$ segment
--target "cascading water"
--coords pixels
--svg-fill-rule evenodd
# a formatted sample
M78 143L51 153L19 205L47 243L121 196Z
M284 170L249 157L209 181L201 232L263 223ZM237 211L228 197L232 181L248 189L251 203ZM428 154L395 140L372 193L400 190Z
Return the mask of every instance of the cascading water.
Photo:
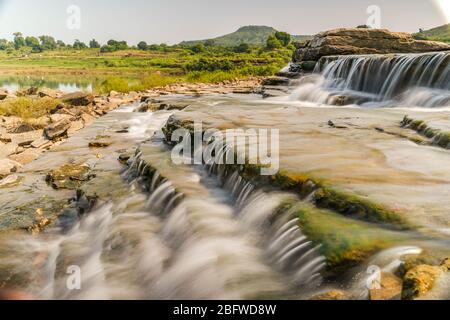
M353 56L325 57L320 60L313 75L309 75L300 80L300 85L291 95L292 100L308 101L323 104L336 104L340 105L353 104L368 106L391 106L424 107L430 108L450 106L450 52L440 52L438 53Z

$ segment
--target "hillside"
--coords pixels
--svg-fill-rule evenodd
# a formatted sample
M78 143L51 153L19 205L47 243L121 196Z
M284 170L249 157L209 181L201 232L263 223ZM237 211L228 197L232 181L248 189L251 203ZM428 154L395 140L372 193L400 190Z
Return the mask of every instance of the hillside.
M180 44L183 45L194 45L200 43L204 43L207 41L214 41L214 44L220 46L229 47L236 46L244 42L253 45L260 46L265 45L267 38L271 35L275 34L277 30L271 27L263 26L245 26L230 34L211 39L200 40L190 41L185 41ZM311 38L308 36L293 36L294 41L303 41L308 38Z
M441 26L428 30L425 30L421 32L420 32L413 35L417 38L446 42L450 42L450 24L445 25Z

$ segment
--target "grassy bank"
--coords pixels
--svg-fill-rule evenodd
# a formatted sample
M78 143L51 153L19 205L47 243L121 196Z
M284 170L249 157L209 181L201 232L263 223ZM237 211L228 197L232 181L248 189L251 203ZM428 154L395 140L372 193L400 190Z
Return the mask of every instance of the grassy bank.
M168 47L164 52L149 50L145 51L131 49L102 54L99 49L89 49L77 50L66 48L37 53L18 51L8 52L0 50L0 79L14 76L29 85L37 83L43 77L56 85L62 81L91 85L96 93L103 93L113 90L121 92L136 91L171 84L177 82L212 83L257 76L266 76L273 75L290 61L292 48L281 48L270 50L262 48L251 48L246 52L238 53L226 48L216 47L205 48L202 52L194 52L189 48ZM41 81L41 86L46 86L47 81Z

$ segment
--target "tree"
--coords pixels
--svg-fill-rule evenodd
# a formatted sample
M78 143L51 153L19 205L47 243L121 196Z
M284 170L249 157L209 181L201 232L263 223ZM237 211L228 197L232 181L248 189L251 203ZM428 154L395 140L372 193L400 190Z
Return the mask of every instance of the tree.
M32 48L32 51L35 52L41 52L42 50L39 40L35 37L26 37L25 40L26 46Z
M88 48L88 46L84 43L77 39L76 39L72 47L77 50L80 50Z
M103 45L100 50L101 54L102 53L114 52L115 51L115 47L114 47L110 45Z
M124 50L128 49L128 46L126 41L122 41L110 40L107 43L107 45L113 47L114 49L114 51L120 50Z
M7 49L12 47L12 46L11 42L10 42L5 39L0 39L0 50L7 50Z
M22 33L20 32L16 32L12 35L14 35L14 45L15 49L20 49L20 48L25 46L26 45L25 40Z
M41 46L42 50L53 50L57 48L57 44L54 38L50 36L44 35L43 35L39 37L39 39L41 42Z
M282 43L282 45L286 47L287 46L291 43L291 35L285 32L281 32L279 31L275 33L275 37Z
M194 53L200 53L205 51L205 46L201 43L199 43L195 45L190 48L190 50Z
M237 53L248 53L250 51L250 47L249 44L243 42L243 43L240 44L234 48L234 51Z
M216 45L215 40L211 39L209 39L205 41L204 45L207 47L212 47Z
M89 47L92 48L99 48L102 46L94 39L92 39L89 43Z
M276 35L270 35L267 40L266 47L268 50L272 50L277 49L282 47L282 43L274 36Z
M148 44L144 41L140 41L142 42L139 42L137 46L139 50L141 50L146 51L148 48Z
M66 47L66 45L62 40L58 40L57 42L57 46L58 48L62 48Z

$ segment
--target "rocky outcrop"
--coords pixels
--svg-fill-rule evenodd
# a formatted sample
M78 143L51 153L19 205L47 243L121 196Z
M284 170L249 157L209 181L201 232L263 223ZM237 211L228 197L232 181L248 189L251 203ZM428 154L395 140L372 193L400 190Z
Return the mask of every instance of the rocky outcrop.
M293 60L296 68L300 67L305 71L311 71L315 63L325 56L344 55L379 54L402 53L420 53L450 50L450 45L443 43L433 41L415 40L410 33L401 33L393 32L383 29L339 29L323 32L317 35L303 46L299 46L294 55Z

